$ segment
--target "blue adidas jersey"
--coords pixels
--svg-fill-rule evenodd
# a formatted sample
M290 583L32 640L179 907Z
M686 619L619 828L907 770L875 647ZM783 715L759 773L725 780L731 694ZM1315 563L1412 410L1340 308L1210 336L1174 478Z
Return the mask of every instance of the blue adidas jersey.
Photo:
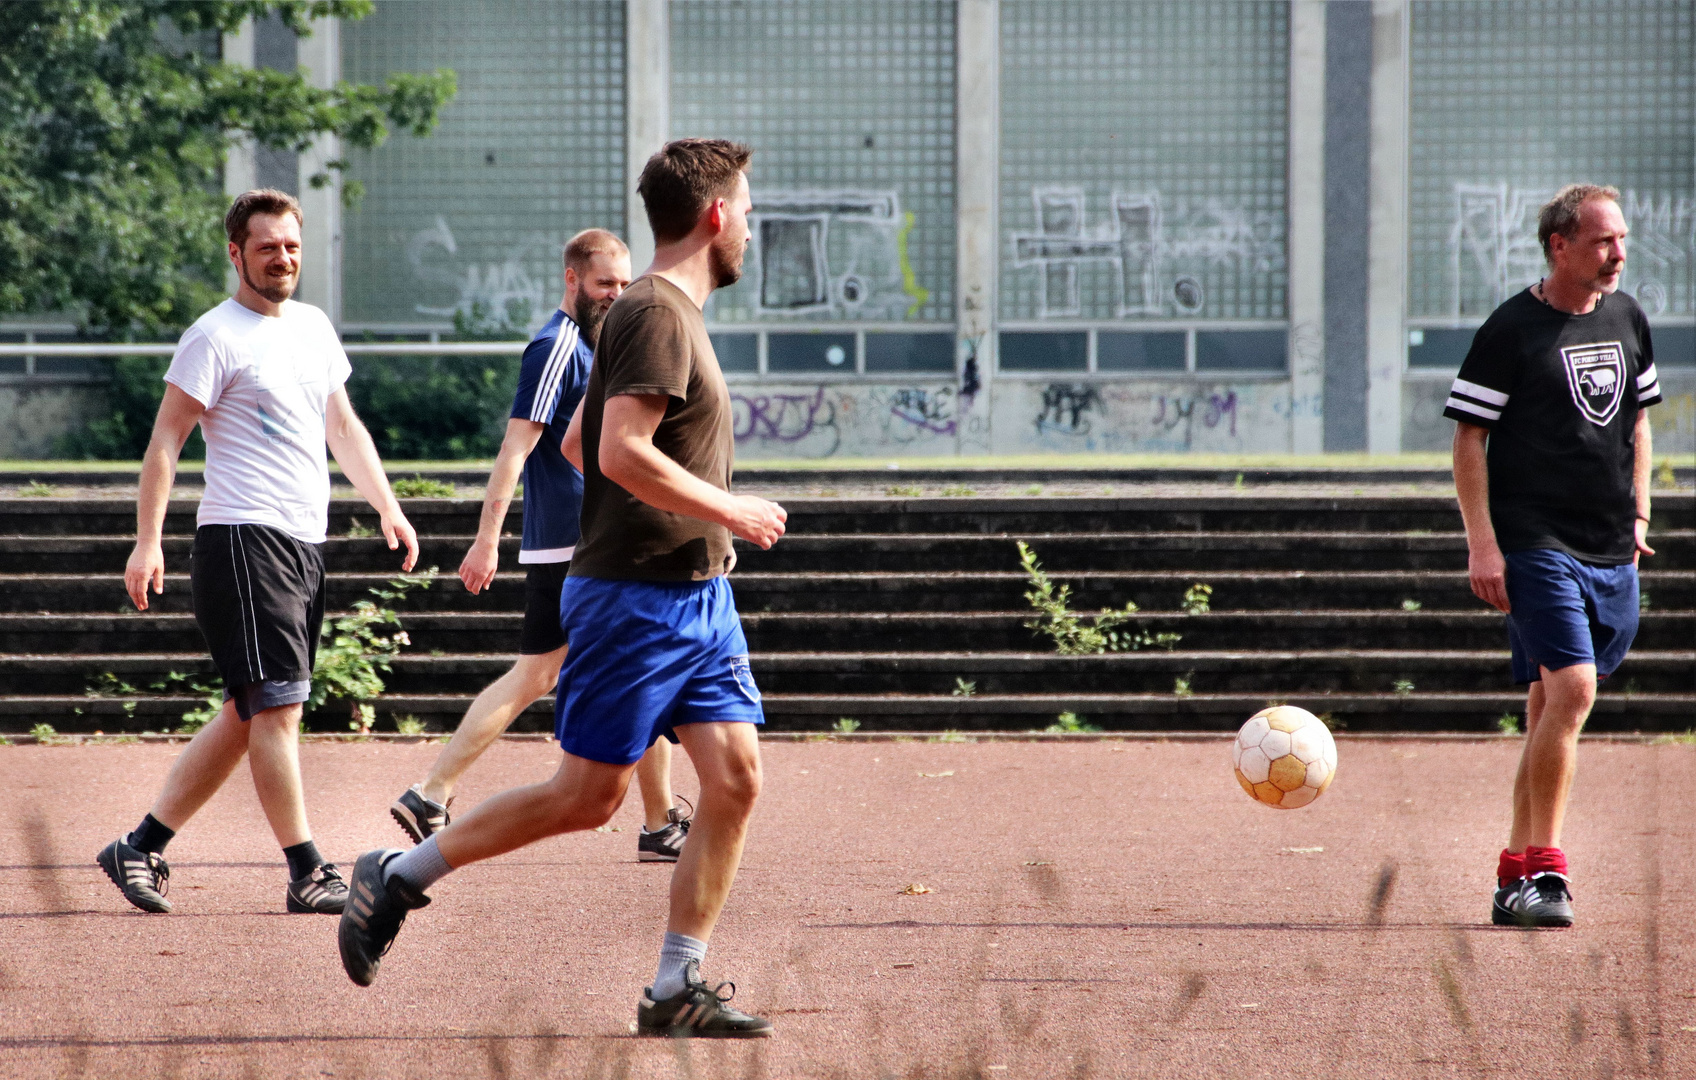
M582 476L563 455L561 445L571 417L587 388L594 351L581 338L577 324L562 310L557 310L524 351L511 417L548 425L526 460L523 472L523 534L519 559L520 564L569 561L580 536L580 514L583 486Z

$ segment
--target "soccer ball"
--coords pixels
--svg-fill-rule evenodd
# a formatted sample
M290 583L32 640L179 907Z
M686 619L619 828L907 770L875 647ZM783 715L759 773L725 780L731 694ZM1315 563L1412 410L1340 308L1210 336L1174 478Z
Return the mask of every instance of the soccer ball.
M1281 809L1296 809L1307 805L1323 794L1335 776L1338 755L1332 735L1321 720L1301 708L1278 705L1260 711L1241 728L1231 750L1236 779L1250 796L1263 804Z

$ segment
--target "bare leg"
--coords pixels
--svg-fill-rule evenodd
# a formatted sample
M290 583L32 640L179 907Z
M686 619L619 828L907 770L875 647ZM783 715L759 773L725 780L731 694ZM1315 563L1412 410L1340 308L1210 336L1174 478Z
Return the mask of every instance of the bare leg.
M194 736L174 762L150 812L157 821L174 831L180 831L190 819L219 789L229 777L248 750L250 726L237 716L233 702L226 701L216 717Z
M1541 668L1545 699L1536 734L1527 738L1529 845L1559 848L1565 810L1576 766L1578 737L1594 703L1596 692L1596 671L1593 664L1579 664L1553 671Z
M444 805L465 771L510 725L520 712L556 686L566 649L562 647L550 653L522 655L509 671L487 687L475 698L450 741L439 754L422 786L424 798Z
M669 822L669 812L674 805L670 781L672 751L670 742L662 736L655 741L638 763L636 773L643 803L645 827L651 832L664 828Z
M1522 745L1522 754L1516 773L1513 792L1513 821L1507 850L1514 854L1522 854L1530 842L1531 830L1530 773L1531 750L1534 736L1539 727L1545 700L1544 683L1539 681L1531 684L1528 692L1525 735Z
M567 754L555 776L541 783L509 789L486 799L436 835L438 850L448 865L456 869L518 848L553 835L597 827L609 820L622 803L635 765L608 765Z
M254 715L249 723L249 749L250 767L257 795L269 823L280 846L285 849L312 839L305 812L298 758L298 729L303 709L299 703L264 710Z
M760 791L762 779L756 727L750 723L692 723L676 729L701 781L700 802L690 835L672 877L668 931L708 942L736 875L752 811Z

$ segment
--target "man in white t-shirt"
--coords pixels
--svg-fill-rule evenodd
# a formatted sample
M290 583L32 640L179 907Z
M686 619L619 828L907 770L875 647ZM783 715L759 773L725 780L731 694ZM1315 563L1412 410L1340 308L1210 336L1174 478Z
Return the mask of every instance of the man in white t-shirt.
M225 688L225 705L178 756L153 807L135 831L103 848L96 861L133 905L147 912L169 912L164 847L248 756L258 798L289 865L286 907L290 912L340 914L348 893L337 868L320 857L304 811L297 749L299 721L308 696L326 599L322 556L330 491L326 443L350 482L380 514L382 533L391 550L406 545L402 569L410 570L417 557L416 535L393 496L369 434L354 413L344 386L351 369L335 329L320 309L290 300L300 275L302 215L297 200L283 192L264 188L237 196L225 219L229 256L240 281L235 296L203 315L179 340L141 473L137 541L125 572L126 589L139 610L148 608L147 589L164 592L162 529L178 454L197 422L206 441L205 485L191 561L193 611Z

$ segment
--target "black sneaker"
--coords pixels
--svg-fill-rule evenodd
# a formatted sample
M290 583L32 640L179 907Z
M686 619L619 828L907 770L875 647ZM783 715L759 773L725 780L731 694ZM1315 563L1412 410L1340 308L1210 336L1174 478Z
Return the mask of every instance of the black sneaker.
M1523 892L1524 878L1518 878L1506 885L1500 885L1494 894L1491 918L1492 924L1498 926L1521 926L1521 911L1523 907Z
M169 867L161 855L141 851L129 845L125 837L111 843L98 854L97 863L133 906L149 913L170 913L174 905L163 895L168 891Z
M1528 878L1523 885L1519 922L1522 926L1548 928L1564 928L1573 926L1574 918L1569 881L1565 875L1547 870Z
M645 989L638 1010L637 1034L681 1038L758 1038L773 1035L773 1025L769 1020L749 1015L728 1006L735 993L734 983L725 982L711 989L700 979L697 961L690 960L685 968L685 988L667 999L656 1001L651 995L651 987ZM728 986L730 993L722 993Z
M348 889L335 864L323 863L302 879L291 881L287 890L287 910L292 913L341 914L348 896Z
M349 896L338 927L338 942L344 969L352 981L361 986L370 986L377 975L381 962L405 920L407 911L428 905L431 899L397 877L385 878L384 867L403 853L395 849L368 851L359 857L354 868Z
M668 824L660 829L651 832L644 826L638 835L638 861L643 862L677 862L692 821L693 805L687 814L674 807L668 810Z
M451 820L448 809L452 801L451 797L446 804L440 804L428 799L423 795L421 785L414 784L391 805L390 814L415 844L446 827Z

